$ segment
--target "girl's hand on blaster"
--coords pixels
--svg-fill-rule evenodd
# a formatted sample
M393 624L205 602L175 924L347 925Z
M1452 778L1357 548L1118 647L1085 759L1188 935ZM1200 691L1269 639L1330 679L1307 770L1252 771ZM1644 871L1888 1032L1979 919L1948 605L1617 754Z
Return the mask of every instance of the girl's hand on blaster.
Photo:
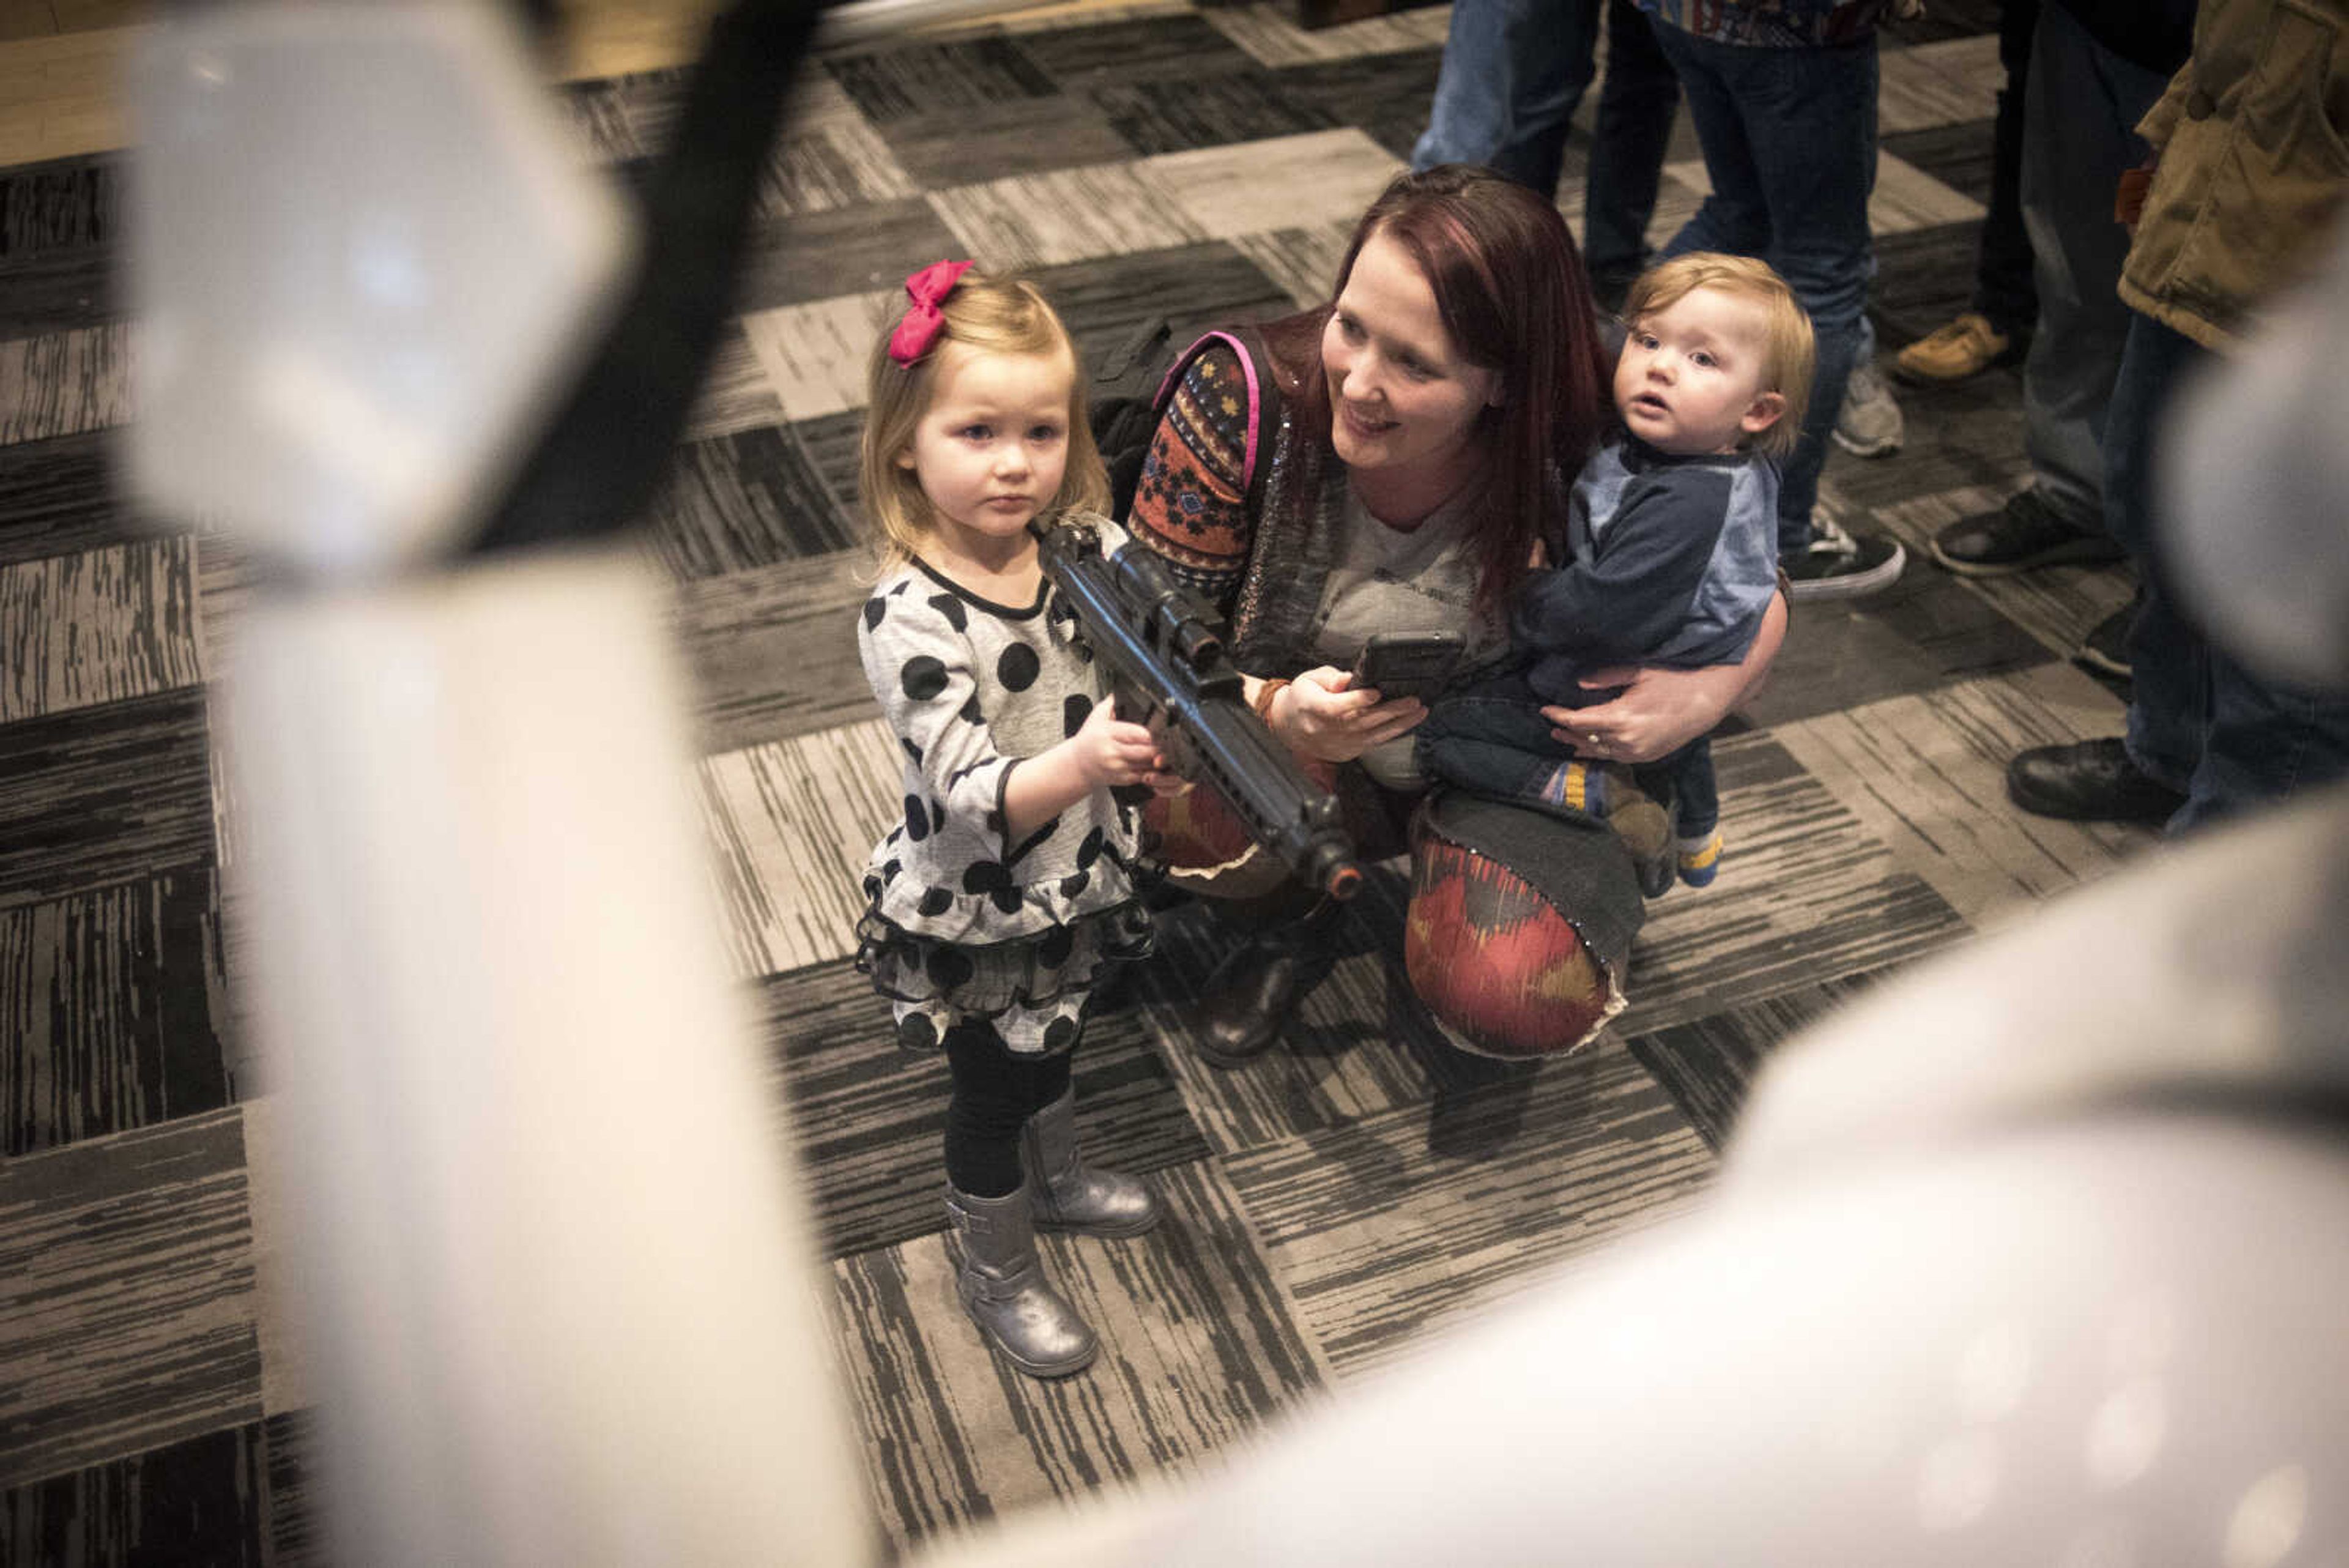
M1327 665L1300 673L1276 697L1271 714L1274 732L1291 750L1310 758L1335 763L1353 761L1376 745L1408 732L1425 717L1426 708L1416 697L1384 701L1374 689L1352 690L1350 673Z
M1067 742L1082 777L1091 784L1108 785L1145 783L1166 794L1159 781L1164 777L1164 760L1155 739L1146 726L1117 718L1113 698L1095 703L1077 733Z

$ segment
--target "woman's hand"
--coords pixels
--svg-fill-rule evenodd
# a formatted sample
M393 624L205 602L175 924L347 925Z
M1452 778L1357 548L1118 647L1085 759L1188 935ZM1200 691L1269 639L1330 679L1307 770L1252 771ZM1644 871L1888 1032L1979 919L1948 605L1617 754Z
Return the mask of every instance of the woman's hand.
M1270 728L1291 750L1306 757L1334 763L1353 761L1376 745L1408 732L1425 717L1425 705L1414 697L1381 701L1375 689L1352 690L1350 672L1325 666L1302 672L1277 695L1270 713Z
M1548 706L1541 711L1555 727L1552 736L1588 758L1632 763L1656 761L1713 730L1739 701L1758 691L1782 645L1787 625L1787 607L1783 593L1772 598L1752 644L1741 663L1682 670L1625 666L1590 672L1579 683L1588 690L1623 689L1609 701L1578 709Z
M1541 712L1555 727L1552 736L1587 758L1629 763L1654 762L1712 730L1726 714L1744 685L1743 671L1734 665L1686 670L1643 667L1598 670L1580 681L1587 689L1625 688L1609 701L1585 708L1545 707Z

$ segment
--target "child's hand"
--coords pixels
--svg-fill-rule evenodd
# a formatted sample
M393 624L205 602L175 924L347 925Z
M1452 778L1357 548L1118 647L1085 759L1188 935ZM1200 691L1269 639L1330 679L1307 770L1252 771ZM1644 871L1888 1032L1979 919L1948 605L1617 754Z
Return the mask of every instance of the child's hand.
M1112 698L1095 704L1077 733L1067 743L1081 774L1091 784L1110 785L1151 782L1154 784L1164 765L1157 742L1146 726L1117 719Z

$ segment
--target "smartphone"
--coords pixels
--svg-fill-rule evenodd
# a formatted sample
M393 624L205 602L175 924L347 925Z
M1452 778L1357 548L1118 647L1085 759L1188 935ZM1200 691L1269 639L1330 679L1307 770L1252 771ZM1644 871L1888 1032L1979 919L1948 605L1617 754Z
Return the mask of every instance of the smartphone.
M1377 633L1369 638L1352 669L1352 686L1376 688L1384 701L1413 696L1426 701L1447 685L1463 652L1464 640L1460 633L1438 632L1431 633Z

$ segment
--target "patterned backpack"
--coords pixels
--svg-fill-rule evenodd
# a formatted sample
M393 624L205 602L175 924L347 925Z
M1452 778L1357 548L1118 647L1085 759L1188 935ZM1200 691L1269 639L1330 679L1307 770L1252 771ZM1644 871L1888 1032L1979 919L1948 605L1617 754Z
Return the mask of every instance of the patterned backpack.
M1122 523L1128 517L1151 442L1191 360L1220 341L1237 353L1249 386L1251 401L1242 482L1252 501L1260 495L1270 432L1278 428L1281 394L1274 379L1258 369L1270 363L1263 338L1250 326L1208 331L1168 362L1164 355L1174 335L1171 321L1162 316L1146 318L1124 342L1102 358L1093 370L1088 422L1112 482L1112 515Z

